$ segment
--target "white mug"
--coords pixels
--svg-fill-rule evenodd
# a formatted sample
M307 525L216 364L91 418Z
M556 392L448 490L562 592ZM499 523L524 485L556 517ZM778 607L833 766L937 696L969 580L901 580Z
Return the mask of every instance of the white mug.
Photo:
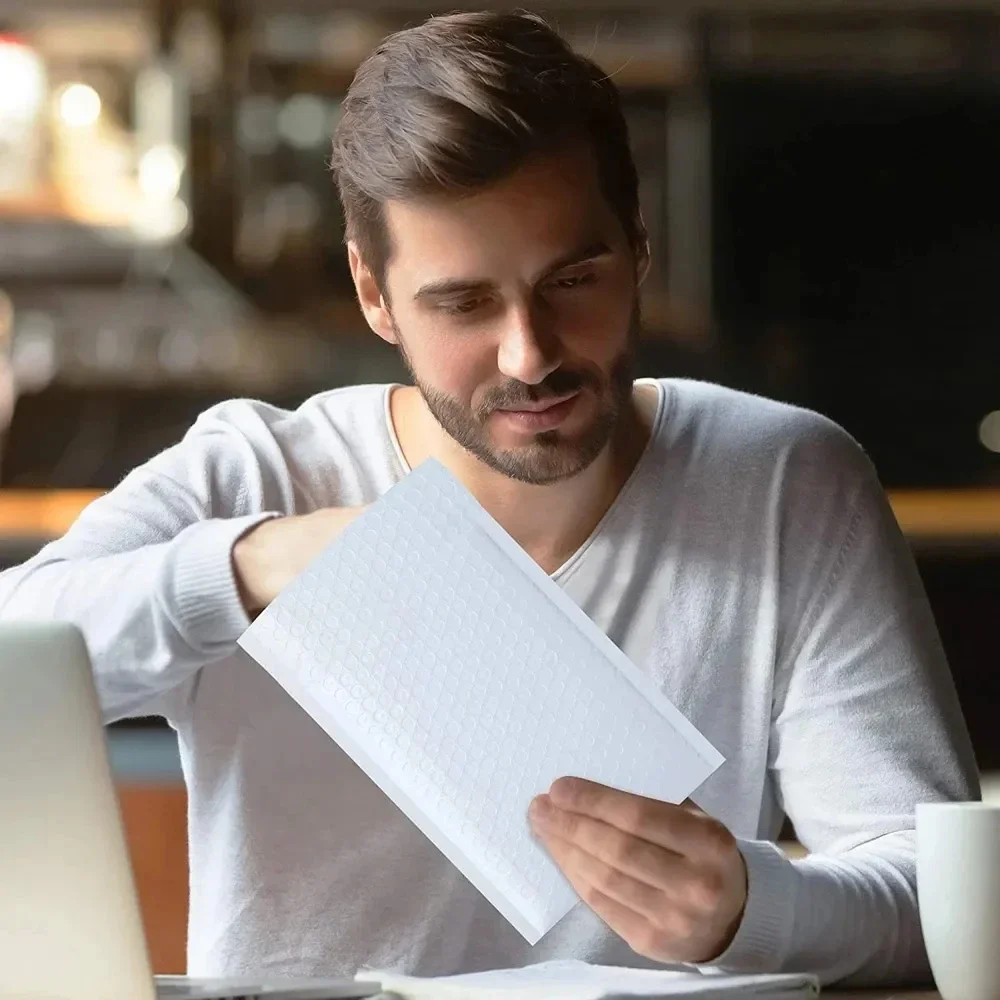
M917 804L916 813L917 875L921 925L935 982L944 1000L1000 1000L1000 805L968 802Z

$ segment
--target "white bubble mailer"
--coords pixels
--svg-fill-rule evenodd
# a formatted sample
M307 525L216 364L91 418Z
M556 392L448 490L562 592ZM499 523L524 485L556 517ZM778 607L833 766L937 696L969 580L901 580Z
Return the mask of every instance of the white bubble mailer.
M344 531L257 619L239 643L289 693L532 945L579 901L573 889L531 833L527 818L528 803L561 775L576 775L666 801L684 801L722 762L721 756L437 461L429 461L412 472Z

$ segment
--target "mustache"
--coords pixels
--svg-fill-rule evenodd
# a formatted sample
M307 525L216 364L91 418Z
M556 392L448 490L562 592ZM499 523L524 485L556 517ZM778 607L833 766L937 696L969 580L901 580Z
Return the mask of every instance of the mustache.
M595 377L587 373L569 370L557 369L536 385L527 384L513 379L489 390L484 396L480 409L484 416L499 408L511 408L523 403L536 403L570 394L594 385L596 381Z

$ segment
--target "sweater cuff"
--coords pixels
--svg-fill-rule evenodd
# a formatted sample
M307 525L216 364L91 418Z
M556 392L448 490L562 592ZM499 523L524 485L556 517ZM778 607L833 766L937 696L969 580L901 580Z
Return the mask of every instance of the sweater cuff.
M180 633L191 647L204 653L222 652L234 644L251 623L241 600L232 562L232 548L240 538L257 525L279 515L271 511L230 519L213 519L194 523L183 530L173 541L173 552L165 582L167 606Z
M748 883L748 894L743 918L731 945L716 959L703 967L729 973L776 973L781 971L787 954L794 921L794 903L795 873L793 864L773 842L737 840L737 844L746 864Z

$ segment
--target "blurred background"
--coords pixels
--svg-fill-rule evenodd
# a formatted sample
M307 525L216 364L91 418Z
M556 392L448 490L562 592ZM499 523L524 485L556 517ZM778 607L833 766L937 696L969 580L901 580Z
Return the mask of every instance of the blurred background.
M598 0L551 0L539 9L577 46L613 73L625 99L655 263L645 291L641 374L704 378L819 409L844 425L869 450L915 553L941 629L984 772L1000 769L998 638L1000 597L1000 1L682 0L624 6ZM358 382L406 380L395 353L367 331L354 303L343 247L342 218L327 167L330 137L355 66L384 34L438 11L416 0L390 6L304 0L0 0L0 566L16 563L65 529L85 502L180 436L202 408L227 397L251 396L291 407L318 390ZM159 972L183 968L184 858L183 790L169 731L146 723L114 727L112 749Z

